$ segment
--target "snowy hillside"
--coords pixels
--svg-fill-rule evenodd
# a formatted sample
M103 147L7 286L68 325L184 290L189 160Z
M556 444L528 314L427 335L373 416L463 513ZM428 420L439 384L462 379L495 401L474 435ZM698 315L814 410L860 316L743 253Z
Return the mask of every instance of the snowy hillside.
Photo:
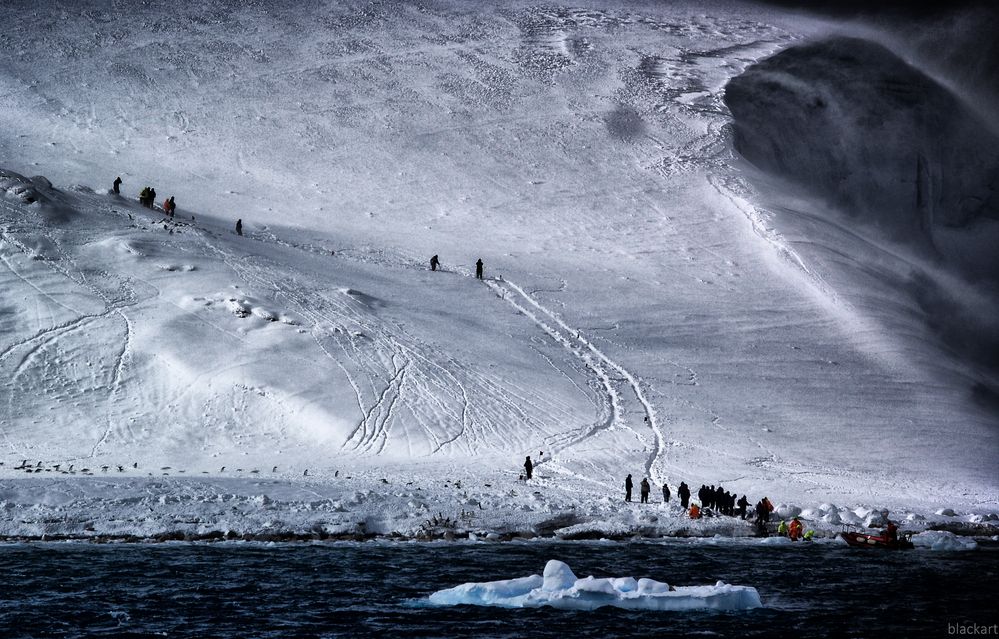
M456 518L472 509L492 527L598 523L616 530L654 523L619 501L626 473L675 485L705 483L800 506L884 507L926 514L944 506L982 515L998 508L995 374L951 347L903 282L926 257L844 222L819 224L821 205L745 164L733 151L724 85L758 61L829 27L742 4L539 6L511 2L487 8L450 2L369 2L309 7L266 3L154 4L119 14L96 2L48 6L14 2L0 31L0 341L0 494L6 535L91 531L154 534L187 522L200 530L264 528L279 520L346 530L360 521L371 531L411 530L435 511ZM179 203L173 219L134 200L146 184ZM526 455L538 463L535 480L517 481ZM973 289L960 275L934 273L931 280ZM485 280L472 277L475 259L485 262ZM108 192L117 174L124 180L121 196ZM441 255L442 272L428 270L432 254ZM675 511L655 524L669 531Z

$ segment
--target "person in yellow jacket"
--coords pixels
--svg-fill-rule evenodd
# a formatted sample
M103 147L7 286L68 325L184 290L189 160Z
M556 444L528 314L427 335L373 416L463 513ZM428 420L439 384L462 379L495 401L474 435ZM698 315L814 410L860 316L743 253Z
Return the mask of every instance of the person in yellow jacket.
M786 521L782 520L778 526L777 532L779 536L788 536L788 527Z

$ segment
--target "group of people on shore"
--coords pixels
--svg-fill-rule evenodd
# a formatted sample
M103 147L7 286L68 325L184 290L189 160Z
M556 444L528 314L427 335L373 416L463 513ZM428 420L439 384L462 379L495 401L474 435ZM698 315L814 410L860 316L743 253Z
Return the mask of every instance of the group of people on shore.
M730 493L721 487L702 485L697 492L698 502L690 502L691 493L689 487L685 482L681 482L676 491L681 507L693 519L698 519L706 515L721 515L735 517L746 520L749 515L748 510L749 501L746 495L736 498L736 494ZM767 535L767 525L775 508L768 498L764 497L756 503L754 522L760 534ZM648 478L643 478L640 484L640 503L648 503L651 487ZM632 502L633 480L630 474L625 479L625 502ZM671 498L671 489L665 482L662 486L663 503L669 503ZM805 537L800 529L792 540Z
M681 507L694 520L706 515L716 514L747 519L749 502L745 494L736 500L736 495L725 490L721 487L703 485L698 489L697 496L699 503L691 503L690 499L691 495L690 488L685 482L680 482L676 492ZM764 496L755 506L756 524L764 533L774 507L768 498ZM639 485L640 503L649 503L652 486L648 478L643 478ZM529 455L524 462L524 473L519 477L523 480L533 479L534 463ZM628 474L625 479L625 502L631 502L634 486L632 475ZM668 504L673 494L667 482L661 486L662 503Z
M677 489L677 494L682 508L686 510L696 509L691 512L692 518L697 518L702 511L706 509L719 514L746 519L749 501L745 495L737 500L736 495L725 490L721 487L703 485L698 489L697 496L699 503L691 505L690 500L691 492L686 482L681 482ZM641 503L647 503L651 488L648 478L643 478L640 487ZM629 473L625 480L625 500L630 502L632 498L633 482L632 477ZM663 503L669 503L671 496L671 492L668 484L664 483L662 487ZM769 500L765 498L759 502L769 504Z
M746 519L747 510L749 503L745 494L737 500L737 495L729 492L720 487L702 485L698 491L698 498L704 508L709 508L721 514L729 516L738 516L742 519Z
M811 541L816 531L812 530L804 531L804 527L798 516L794 516L789 525L784 519L778 524L777 533L780 536L786 536L792 541L804 540L805 541Z

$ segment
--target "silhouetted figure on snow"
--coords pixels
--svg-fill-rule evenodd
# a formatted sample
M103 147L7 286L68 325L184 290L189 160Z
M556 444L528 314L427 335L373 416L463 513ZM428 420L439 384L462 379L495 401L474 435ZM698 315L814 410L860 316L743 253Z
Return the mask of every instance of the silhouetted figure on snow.
M641 503L648 503L649 496L650 492L650 485L647 478L643 478L640 487Z
M119 175L114 181L113 186L113 192L116 194L120 194L120 185L123 183Z
M533 465L530 457L528 455L524 464L526 475L526 479L531 479L533 471Z
M630 502L631 500L632 491L633 487L633 483L631 474L628 474L625 481L626 502Z
M476 273L475 275L477 279L483 279L483 263L481 259L478 259L475 265L476 267Z
M680 486L678 488L678 495L680 499L682 508L687 509L689 504L690 492L689 488L685 482L681 482Z
M738 511L740 518L744 520L747 514L748 500L744 494L737 502L738 507Z
M430 262L430 266L432 271L436 271L439 266L439 261L438 254L437 256L436 254L431 257Z
M241 236L243 235L242 228L242 223L241 219L238 219L236 223L235 228L237 235Z
M665 482L662 487L663 501L665 503L669 503L671 494L668 486Z
M163 208L166 215L172 218L174 214L176 207L173 195L171 197L165 200L163 204Z
M755 506L756 514L756 526L759 534L763 535L767 535L767 522L769 521L770 511L764 500L760 500Z

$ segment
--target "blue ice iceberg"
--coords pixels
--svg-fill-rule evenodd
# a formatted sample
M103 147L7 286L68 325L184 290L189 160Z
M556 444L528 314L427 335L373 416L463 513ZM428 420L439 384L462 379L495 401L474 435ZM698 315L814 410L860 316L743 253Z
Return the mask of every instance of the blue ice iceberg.
M611 606L629 609L676 611L700 609L729 610L743 610L763 607L758 593L754 587L730 585L720 581L712 586L696 586L676 587L646 578L577 578L566 563L551 559L546 565L543 576L533 575L521 578L479 583L468 583L433 593L428 599L435 605L470 605L516 607L534 607L549 606L562 609L591 610L604 606Z

